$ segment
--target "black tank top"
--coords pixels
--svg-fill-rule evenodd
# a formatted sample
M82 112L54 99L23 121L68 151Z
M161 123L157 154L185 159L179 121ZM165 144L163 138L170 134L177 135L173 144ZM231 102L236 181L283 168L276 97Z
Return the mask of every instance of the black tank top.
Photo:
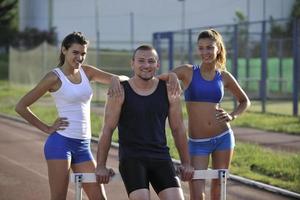
M134 92L127 81L121 83L124 87L125 95L124 103L123 104L118 126L119 136L119 155L120 159L129 158L147 158L170 159L169 150L166 139L165 128L166 119L168 115L169 107L166 85L165 81L160 80L156 89L153 93L147 96L142 96Z

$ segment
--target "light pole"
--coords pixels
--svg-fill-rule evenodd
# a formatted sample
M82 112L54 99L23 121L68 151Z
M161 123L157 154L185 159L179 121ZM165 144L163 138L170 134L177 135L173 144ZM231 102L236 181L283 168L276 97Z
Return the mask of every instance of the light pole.
M132 12L130 12L130 35L131 47L132 53L134 50L134 13Z
M266 0L263 0L263 21L267 20L266 19Z
M247 0L247 20L249 23L250 19L250 0Z
M99 53L100 49L100 37L99 20L99 5L98 0L95 0L95 20L96 36L96 66L99 67L100 65L100 57Z
M49 32L52 28L53 26L53 2L52 0L48 0L48 30Z
M180 55L181 64L185 63L184 62L184 49L185 37L184 33L185 35L185 1L187 0L179 0L177 1L182 2L182 6L181 19L181 35L182 39L181 37L180 53L181 57Z
M95 21L96 37L96 67L99 68L100 66L100 37L99 20L99 2L97 2L101 0L94 0L95 4ZM99 84L96 84L95 94L95 98L96 100L100 100L100 95Z

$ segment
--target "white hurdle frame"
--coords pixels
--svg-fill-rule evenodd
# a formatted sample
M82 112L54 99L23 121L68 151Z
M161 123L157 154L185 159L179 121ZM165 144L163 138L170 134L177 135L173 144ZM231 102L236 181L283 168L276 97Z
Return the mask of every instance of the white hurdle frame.
M75 200L82 200L82 183L93 183L97 182L95 173L71 173L70 180L73 183L75 183ZM116 174L110 178L110 181L115 181L122 180L120 174Z
M226 200L226 190L227 178L229 177L229 173L228 169L216 169L214 170L210 169L208 170L195 170L194 173L193 179L219 179L220 181L221 188L220 195L220 200Z
M209 169L210 170L195 170L194 173L193 179L220 179L221 190L220 193L220 200L226 200L226 189L227 179L229 175L228 169L217 169L213 170ZM75 184L75 200L82 200L82 183L93 183L97 182L95 173L72 173L70 177L70 181ZM117 181L122 180L120 174L116 174L112 177L111 177L110 181Z

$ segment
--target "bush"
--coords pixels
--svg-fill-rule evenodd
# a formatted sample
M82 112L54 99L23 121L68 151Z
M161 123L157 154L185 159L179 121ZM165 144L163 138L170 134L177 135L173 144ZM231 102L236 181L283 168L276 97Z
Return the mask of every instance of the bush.
M20 32L16 33L16 36L13 41L11 45L15 48L22 49L27 49L25 50L31 49L39 45L43 42L45 41L50 44L55 45L57 44L57 33L55 32L55 28L51 28L51 30L49 31L41 31L35 28L27 28L22 32Z

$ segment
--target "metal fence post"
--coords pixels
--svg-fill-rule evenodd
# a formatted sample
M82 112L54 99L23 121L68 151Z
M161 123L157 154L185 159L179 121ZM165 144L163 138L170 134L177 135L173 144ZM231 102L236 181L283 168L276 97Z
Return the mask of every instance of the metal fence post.
M153 33L153 42L152 40L153 46L156 50L159 58L162 59L161 51L160 40L160 34L158 33ZM162 73L162 69L160 66L159 71L159 73Z
M299 87L299 47L300 47L299 42L299 19L294 19L293 22L293 58L294 62L293 69L293 115L296 116L298 115L298 105Z
M266 25L266 21L263 21L262 24L261 43L261 71L260 90L260 95L262 107L262 112L265 113L266 111L266 107L267 89L267 42Z
M174 61L173 63L174 57L174 52L173 48L174 50L174 45L173 32L168 32L169 40L169 70L172 70L174 66ZM183 53L185 52L180 52Z
M234 77L238 80L238 50L239 52L238 47L238 24L235 24L234 27L234 32L232 41L233 45L232 43L233 51L233 56L232 61L233 59L232 66L232 72ZM234 108L238 107L237 106L237 102L236 99L233 99Z
M193 48L192 33L192 29L188 29L188 46L189 44L188 49L188 54L189 54L188 56L190 65L191 64L193 64Z

